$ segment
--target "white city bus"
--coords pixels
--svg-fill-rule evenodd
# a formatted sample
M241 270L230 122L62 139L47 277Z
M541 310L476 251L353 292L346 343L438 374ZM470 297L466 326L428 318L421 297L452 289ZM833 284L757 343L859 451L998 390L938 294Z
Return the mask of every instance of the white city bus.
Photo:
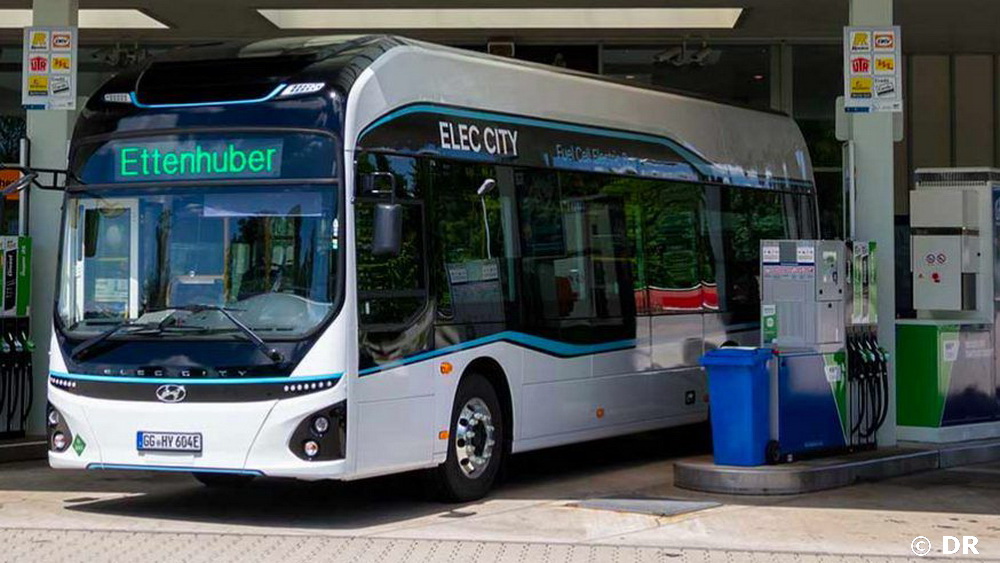
M346 480L423 468L434 471L446 498L462 500L484 496L510 453L704 421L708 398L699 356L722 344L757 342L758 239L817 238L817 215L810 160L800 132L789 117L394 37L361 37L318 37L207 45L178 50L111 79L87 102L72 139L48 390L49 463L58 468L189 471L207 485L234 484L259 476Z

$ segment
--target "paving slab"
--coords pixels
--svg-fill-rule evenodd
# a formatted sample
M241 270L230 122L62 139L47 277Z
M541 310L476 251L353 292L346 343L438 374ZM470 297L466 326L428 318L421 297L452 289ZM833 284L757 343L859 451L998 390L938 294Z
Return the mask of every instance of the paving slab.
M580 563L623 561L643 563L675 562L680 563L736 562L759 563L833 563L874 560L863 554L786 553L762 551L709 550L597 545L573 545L537 543L360 538L300 537L281 535L254 535L195 533L166 534L153 532L135 533L116 531L66 531L54 529L14 530L0 529L0 562L36 561L76 563L82 561L98 563L124 561L208 563L236 560L246 563L281 561L285 563L313 563L317 561L369 563L383 563L397 561L432 563L453 563L457 561ZM910 559L902 556L878 559L888 563L902 563ZM920 560L936 562L955 561L951 558L926 557Z

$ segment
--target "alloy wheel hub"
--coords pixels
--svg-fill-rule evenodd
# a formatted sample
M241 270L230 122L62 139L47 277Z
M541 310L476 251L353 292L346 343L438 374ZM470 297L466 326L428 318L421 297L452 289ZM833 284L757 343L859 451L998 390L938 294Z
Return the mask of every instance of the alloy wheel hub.
M484 401L475 397L467 401L458 414L454 444L455 452L459 465L465 476L474 479L479 477L489 465L495 446L495 429L492 418L492 414Z

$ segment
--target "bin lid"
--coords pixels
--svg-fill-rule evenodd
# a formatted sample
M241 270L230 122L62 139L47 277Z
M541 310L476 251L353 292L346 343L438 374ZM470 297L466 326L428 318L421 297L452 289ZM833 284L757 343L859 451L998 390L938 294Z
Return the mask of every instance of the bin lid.
M768 348L742 347L725 347L709 351L700 358L700 362L702 366L746 366L746 367L764 364L772 357L772 350Z

